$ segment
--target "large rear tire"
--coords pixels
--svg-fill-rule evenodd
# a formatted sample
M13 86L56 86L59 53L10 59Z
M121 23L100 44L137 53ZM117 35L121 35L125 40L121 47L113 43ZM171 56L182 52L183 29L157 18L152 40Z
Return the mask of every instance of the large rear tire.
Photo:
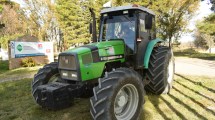
M107 74L106 74L104 78L99 79L99 85L93 88L94 96L90 98L91 107L90 111L92 116L94 120L134 120L138 118L140 114L144 100L143 96L144 94L144 87L142 82L141 77L138 73L131 69L125 68L119 68Z
M169 93L170 89L172 88L174 73L174 59L172 51L169 47L161 46L154 48L152 54L150 58L149 67L146 74L146 78L149 82L145 87L146 91L156 94L165 94Z
M60 75L58 71L58 64L57 62L53 62L51 63L46 65L41 69L37 72L38 73L34 75L34 78L32 82L32 94L36 102L39 104L38 101L38 95L37 90L38 86L46 84L49 82L58 81L60 80Z

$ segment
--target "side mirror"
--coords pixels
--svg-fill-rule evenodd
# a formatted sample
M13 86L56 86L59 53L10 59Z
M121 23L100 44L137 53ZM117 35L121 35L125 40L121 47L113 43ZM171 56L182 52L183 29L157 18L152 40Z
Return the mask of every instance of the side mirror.
M152 25L153 17L152 15L146 15L145 20L145 28L148 29L152 29Z
M89 25L89 31L91 35L93 32L93 26L91 22Z

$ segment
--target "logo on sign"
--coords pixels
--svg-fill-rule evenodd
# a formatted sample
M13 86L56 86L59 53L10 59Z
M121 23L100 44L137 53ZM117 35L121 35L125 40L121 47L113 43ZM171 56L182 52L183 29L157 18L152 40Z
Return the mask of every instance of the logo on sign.
M38 44L38 48L41 49L43 48L42 44Z
M46 53L50 53L52 51L50 49L46 49Z
M21 52L23 49L22 45L19 44L17 47L17 50Z

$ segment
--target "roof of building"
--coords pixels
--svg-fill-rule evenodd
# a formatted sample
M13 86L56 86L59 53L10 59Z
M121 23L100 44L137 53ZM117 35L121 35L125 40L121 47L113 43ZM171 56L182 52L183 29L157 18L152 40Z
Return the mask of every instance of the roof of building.
M101 9L101 13L106 13L115 11L126 10L134 9L139 10L150 13L150 14L155 15L155 13L151 10L142 6L136 5L129 5L127 6L122 6L116 7L106 8L102 10Z

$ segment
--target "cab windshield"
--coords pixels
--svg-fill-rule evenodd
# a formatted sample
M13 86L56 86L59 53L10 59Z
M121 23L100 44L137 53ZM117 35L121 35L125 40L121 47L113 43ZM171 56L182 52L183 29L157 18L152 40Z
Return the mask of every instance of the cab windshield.
M134 44L136 36L135 32L136 28L136 17L134 16L130 16L127 14L124 15L110 16L103 17L101 27L100 37L100 41L106 41L119 39L123 39L126 44L127 48L128 48L133 51L134 51Z

